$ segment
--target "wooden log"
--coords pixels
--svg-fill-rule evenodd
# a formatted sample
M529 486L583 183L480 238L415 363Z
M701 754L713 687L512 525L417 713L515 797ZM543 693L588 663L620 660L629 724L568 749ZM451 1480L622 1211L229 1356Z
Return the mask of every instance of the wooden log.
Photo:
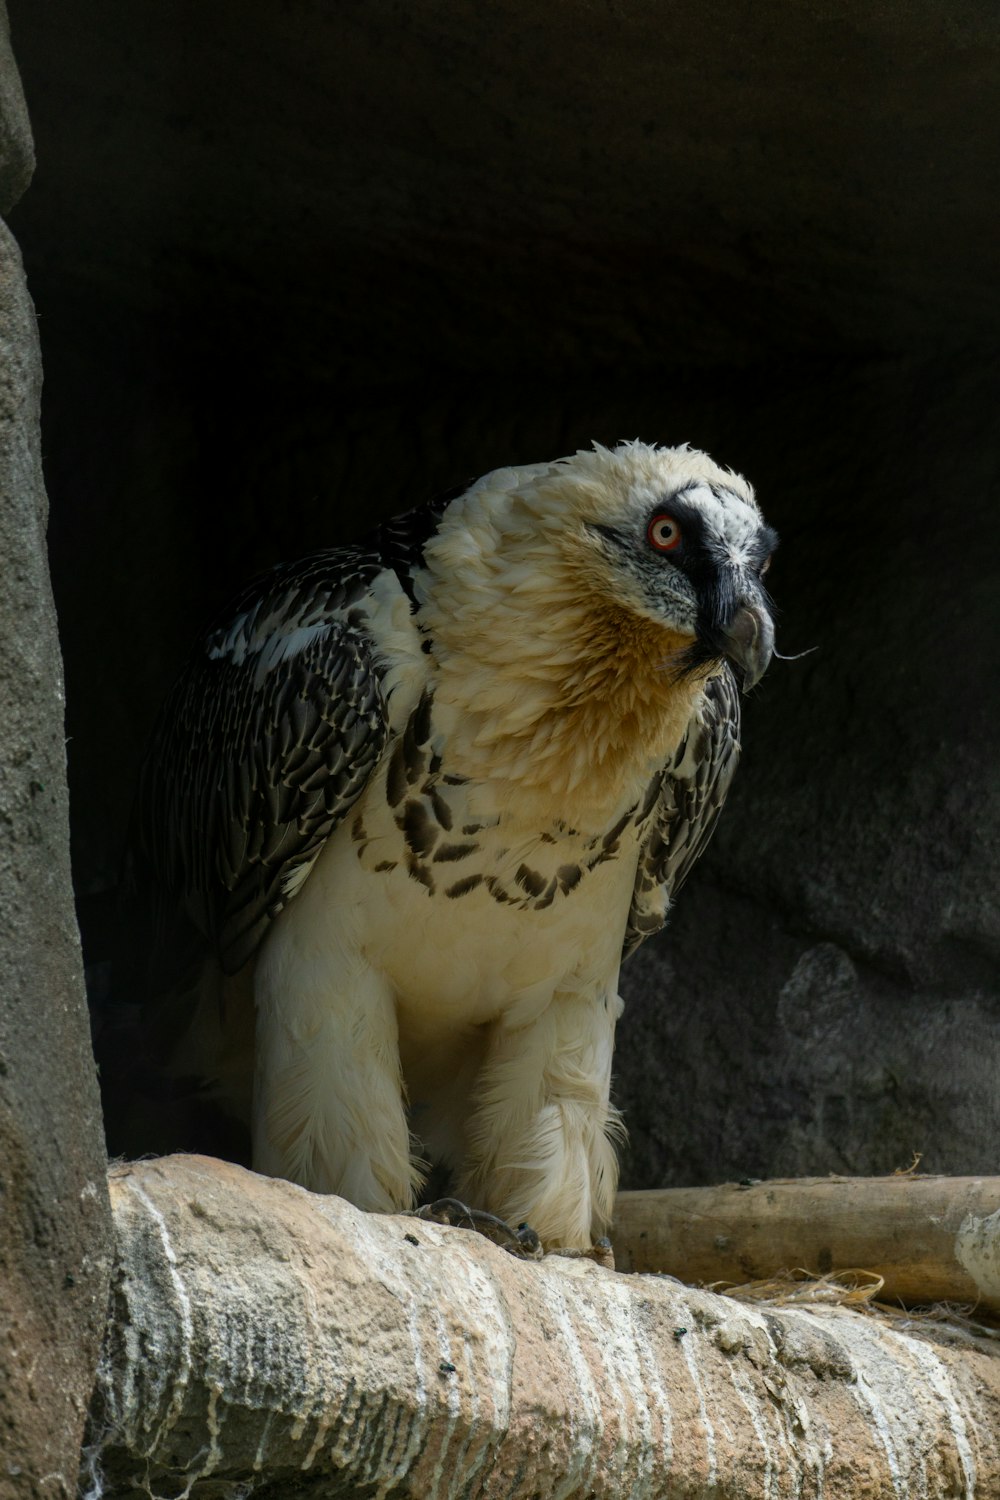
M586 1260L517 1261L479 1235L403 1217L367 1215L349 1205L206 1158L175 1157L116 1169L109 1177L117 1246L110 1321L99 1376L82 1494L89 1500L139 1500L149 1494L211 1500L251 1493L263 1500L330 1500L352 1493L434 1500L818 1500L993 1500L1000 1494L1000 1347L965 1330L857 1314L840 1307L767 1307L690 1289L667 1277L618 1274Z
M702 1188L619 1193L612 1236L618 1270L665 1273L695 1284L744 1284L800 1268L818 1276L852 1269L875 1273L885 1281L879 1297L910 1306L945 1301L966 1304L994 1313L1000 1312L1000 1177L950 1177L901 1174L883 1178L836 1177L767 1181Z

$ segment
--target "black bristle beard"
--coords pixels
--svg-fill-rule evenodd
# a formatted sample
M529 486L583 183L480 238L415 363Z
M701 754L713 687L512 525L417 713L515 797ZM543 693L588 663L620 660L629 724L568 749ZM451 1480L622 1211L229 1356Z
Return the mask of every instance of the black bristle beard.
M720 665L724 659L723 654L706 639L699 634L695 641L680 654L674 665L675 680L679 683L693 676L704 674L707 669Z

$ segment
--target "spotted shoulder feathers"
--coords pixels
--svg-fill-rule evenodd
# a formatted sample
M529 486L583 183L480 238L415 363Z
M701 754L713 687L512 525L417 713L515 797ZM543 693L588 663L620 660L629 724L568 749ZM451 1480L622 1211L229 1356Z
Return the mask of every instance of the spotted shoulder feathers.
M652 782L646 799L655 798L640 856L623 950L626 957L647 938L662 928L672 902L711 837L731 783L739 755L740 699L734 676L728 667L709 681L682 740L668 765Z
M152 973L175 974L186 952L206 939L217 949L224 971L234 973L253 955L268 925L298 889L327 838L358 798L382 753L387 737L386 707L366 620L364 597L384 564L377 551L339 547L274 571L239 597L193 654L166 703L141 771L126 872L135 907L151 928L145 935Z

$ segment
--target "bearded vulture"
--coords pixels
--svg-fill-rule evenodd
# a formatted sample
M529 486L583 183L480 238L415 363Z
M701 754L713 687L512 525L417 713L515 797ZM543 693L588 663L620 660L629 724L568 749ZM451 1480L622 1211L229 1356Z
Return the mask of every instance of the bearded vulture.
M178 1076L195 1076L251 1130L253 1167L377 1212L410 1209L431 1162L449 1170L463 1200L536 1230L545 1248L587 1248L609 1225L617 1176L618 1117L609 1096L621 959L664 924L671 901L711 835L739 755L739 693L759 681L773 652L774 628L763 576L776 542L746 481L696 450L627 443L541 464L499 469L454 496L387 522L363 543L321 551L259 579L210 630L168 698L142 768L126 864L147 966L144 981L164 1059Z

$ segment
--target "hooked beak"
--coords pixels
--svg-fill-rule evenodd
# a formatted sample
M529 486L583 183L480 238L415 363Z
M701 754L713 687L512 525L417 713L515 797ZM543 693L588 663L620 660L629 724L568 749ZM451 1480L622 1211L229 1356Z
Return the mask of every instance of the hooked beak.
M774 626L767 608L754 604L742 604L736 610L729 624L717 630L717 643L721 652L742 676L742 689L746 693L759 682L768 666L774 650Z

